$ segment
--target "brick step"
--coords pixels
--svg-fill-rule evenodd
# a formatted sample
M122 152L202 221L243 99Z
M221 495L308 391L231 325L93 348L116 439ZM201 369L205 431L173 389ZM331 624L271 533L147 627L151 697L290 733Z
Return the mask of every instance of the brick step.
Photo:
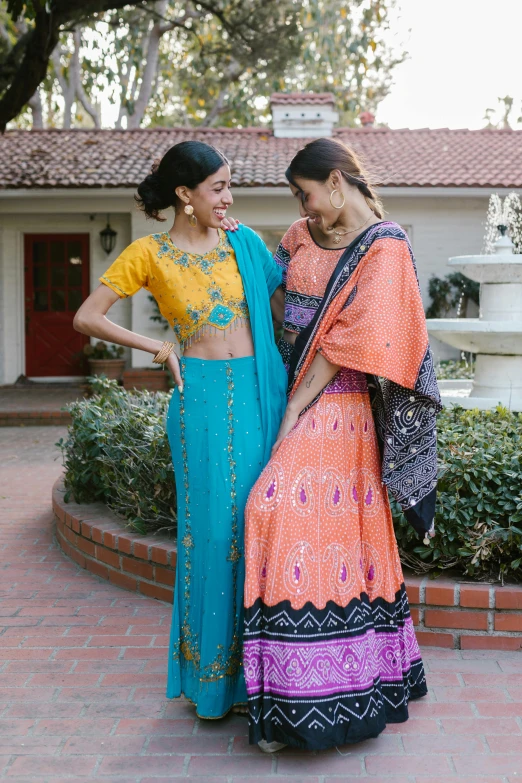
M59 410L55 411L41 411L30 410L26 411L0 411L0 427L25 426L44 426L59 425L63 426L71 423L71 415L66 411Z

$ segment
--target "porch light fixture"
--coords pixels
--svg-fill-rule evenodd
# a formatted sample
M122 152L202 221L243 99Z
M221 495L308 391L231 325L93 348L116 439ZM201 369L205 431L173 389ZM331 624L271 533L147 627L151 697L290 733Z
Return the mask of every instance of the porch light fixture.
M113 251L116 244L117 232L111 228L108 214L107 219L107 224L105 228L100 232L100 236L101 244L107 255L108 255Z

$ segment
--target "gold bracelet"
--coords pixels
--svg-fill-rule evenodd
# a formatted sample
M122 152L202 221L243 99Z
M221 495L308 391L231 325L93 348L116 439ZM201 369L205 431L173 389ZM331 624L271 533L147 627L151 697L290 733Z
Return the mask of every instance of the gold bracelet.
M153 363L162 364L166 361L168 357L174 348L174 343L165 341L153 360Z
M153 359L153 363L159 364L163 364L167 360L169 356L172 352L174 348L174 343L165 341Z

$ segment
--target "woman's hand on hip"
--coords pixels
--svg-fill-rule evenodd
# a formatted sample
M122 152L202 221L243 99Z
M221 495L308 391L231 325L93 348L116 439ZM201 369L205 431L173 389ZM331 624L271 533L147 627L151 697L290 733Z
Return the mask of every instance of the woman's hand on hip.
M177 356L174 352L171 352L167 359L166 364L171 373L175 383L181 393L183 390L183 385L181 375L179 360Z
M284 439L295 426L299 417L299 413L287 407L287 409L280 427L276 441L272 449L271 457L273 457Z

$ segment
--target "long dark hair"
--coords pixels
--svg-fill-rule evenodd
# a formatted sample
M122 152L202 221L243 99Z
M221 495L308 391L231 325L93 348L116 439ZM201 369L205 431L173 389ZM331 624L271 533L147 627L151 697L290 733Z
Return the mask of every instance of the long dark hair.
M299 188L295 181L296 177L325 183L332 171L339 170L348 183L357 187L364 197L368 205L379 219L383 218L383 206L373 187L361 162L354 151L338 140L327 138L320 138L309 143L295 155L284 175L294 187Z
M138 186L135 200L147 217L161 221L166 219L159 214L163 210L172 206L177 207L178 198L175 193L176 188L183 186L193 189L228 162L225 156L213 146L199 141L185 141L172 146L163 157L158 164L154 164L150 173Z

